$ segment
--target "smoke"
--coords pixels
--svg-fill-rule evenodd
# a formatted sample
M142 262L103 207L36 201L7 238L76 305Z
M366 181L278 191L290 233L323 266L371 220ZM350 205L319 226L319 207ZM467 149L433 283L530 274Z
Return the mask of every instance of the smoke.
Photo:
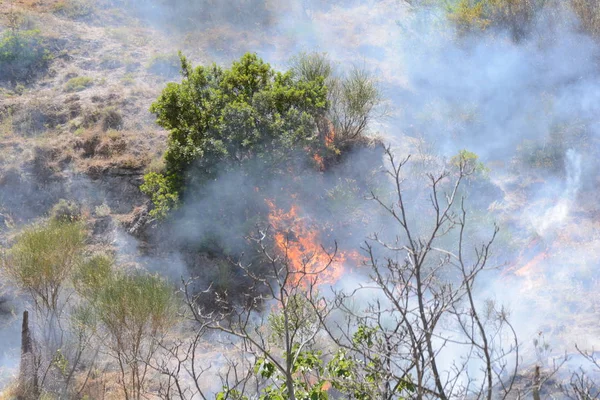
M285 69L289 57L300 51L324 51L343 69L353 64L363 66L377 76L395 113L375 129L404 156L427 146L429 155L448 159L464 148L476 153L490 169L488 182L469 186L467 206L476 204L475 212L486 215L478 220L491 225L495 220L502 226L495 261L519 269L542 255L530 275L498 276L485 284L481 299L491 297L510 306L523 341L527 343L540 325L566 326L563 316L550 316L551 304L571 304L566 293L549 289L564 284L571 289L582 279L589 282L597 276L581 275L590 272L597 229L590 218L596 207L587 200L595 190L597 159L594 146L600 137L598 130L600 75L597 68L600 50L596 41L580 30L577 19L563 9L558 17L540 14L529 36L516 43L509 32L490 30L460 37L439 9L416 10L395 1L338 2L330 5L315 1L273 6L268 9L268 24L238 24L228 2L219 8L213 24L200 20L188 31L202 32L211 39L203 42L208 48L208 61L228 62L246 51L254 51L274 65ZM252 170L228 173L203 190L202 200L187 201L172 225L175 237L192 246L208 236L233 253L245 249L246 242L238 236L249 224L248 208L266 213L262 200L272 197L285 206L285 197L293 193L304 215L318 221L333 221L343 217L343 213L335 214L316 199L309 200L311 195L330 192L340 183L362 180L353 166L358 162L368 169L382 164L381 156L366 158L360 152L326 176L309 171L293 179L275 180L257 194L253 189L260 184ZM344 246L357 248L369 233L388 230L387 221L375 213L371 204L358 207L370 214L367 222L329 225L335 229L327 235ZM565 278L565 252L574 247L586 255L577 261L569 260L569 279ZM155 21L161 21L160 5L153 3L147 7ZM425 207L427 199L414 194L414 208ZM377 174L369 184L357 184L361 190L384 178ZM573 243L576 227L588 230ZM180 17L170 15L162 20L164 27ZM534 321L530 316L536 306L540 316ZM196 53L198 49L182 46L184 52ZM229 38L227 49L223 50L222 37ZM221 30L219 38L213 28L219 24ZM577 213L585 205L590 214ZM473 238L482 238L486 229Z
M594 219L596 214L600 103L599 43L581 31L575 18L566 12L554 20L541 13L530 36L516 43L508 32L490 31L460 37L438 9L415 10L394 0L337 1L247 2L228 1L172 2L155 0L131 2L129 10L165 34L194 61L226 63L251 50L272 64L285 69L289 58L300 51L325 51L343 70L352 65L362 66L377 76L394 112L389 118L373 128L403 156L427 146L427 154L420 154L413 163L425 163L426 158L448 159L464 148L476 153L490 169L488 180L465 188L477 222L487 225L473 231L474 242L490 233L484 228L496 221L502 226L493 262L508 265L503 274L492 274L477 293L481 304L490 297L508 307L521 340L526 344L542 328L557 349L575 337L579 343L593 344L596 332L580 327L584 314L592 320L598 303L593 295L598 286L597 265L600 229ZM140 252L140 243L121 230L114 237L120 262L135 261L174 280L188 274L201 274L208 281L221 273L235 285L240 277L221 267L211 251L234 255L250 251L242 232L252 232L254 223L269 212L264 200L271 199L284 209L294 201L303 217L326 226L321 239L329 249L335 240L343 249L356 249L374 231L392 237L397 233L372 203L347 199L362 199L373 187L388 190L383 174L375 173L383 163L381 152L367 149L350 154L342 164L324 174L307 169L297 176L283 176L264 182L257 166L226 173L201 189L194 189L170 222L153 238L165 255L157 251ZM118 201L123 191L135 197L134 189L117 179L100 182L71 180L48 187L18 175L3 175L0 202L13 210L23 205L23 221L39 216L39 209L46 211L65 191L80 199L91 196L95 206L108 196L112 209L128 213L127 202ZM417 225L421 210L428 207L427 197L409 187L407 197ZM355 288L366 273L343 279L339 287ZM374 296L368 293L354 302L366 302ZM574 294L581 288L586 294Z

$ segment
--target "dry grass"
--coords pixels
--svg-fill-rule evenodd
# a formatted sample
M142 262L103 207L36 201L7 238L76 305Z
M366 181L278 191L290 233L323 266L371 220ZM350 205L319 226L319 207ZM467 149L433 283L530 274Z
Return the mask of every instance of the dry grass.
M579 18L583 29L587 32L595 36L600 36L600 6L597 0L571 0L571 6Z
M13 400L17 399L20 394L19 388L16 382L13 382L5 387L1 392L0 390L0 400Z

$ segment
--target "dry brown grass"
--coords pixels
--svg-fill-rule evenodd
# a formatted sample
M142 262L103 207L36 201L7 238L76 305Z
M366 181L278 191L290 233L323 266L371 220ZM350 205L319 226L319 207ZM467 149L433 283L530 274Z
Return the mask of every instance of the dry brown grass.
M32 10L39 11L43 12L52 10L55 5L62 0L7 0L0 3L0 10L4 11L11 7L11 6L20 8L26 10Z
M5 387L1 392L0 390L0 400L14 400L18 398L19 394L19 390L18 386L16 382L13 382Z
M571 0L571 6L579 18L583 29L587 32L595 36L600 36L600 3L596 0Z

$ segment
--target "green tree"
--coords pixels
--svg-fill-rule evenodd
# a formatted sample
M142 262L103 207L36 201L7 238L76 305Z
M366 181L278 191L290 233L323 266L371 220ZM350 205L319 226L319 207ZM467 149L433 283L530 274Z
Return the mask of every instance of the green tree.
M203 183L216 177L218 173L253 162L265 173L283 171L297 153L291 152L292 148L305 149L317 145L317 122L327 108L327 90L322 75L309 80L299 77L291 72L278 72L254 54L246 54L226 70L216 65L193 67L184 56L180 54L183 79L181 83L169 83L150 110L156 115L158 124L169 131L168 147L165 155L166 169L164 175L153 173L147 176L142 190L151 196L156 206L152 213L156 216L164 215L180 197L186 186Z
M110 356L114 358L118 366L120 374L120 383L127 400L139 399L144 395L149 377L151 359L163 342L165 336L177 321L177 299L171 286L158 276L140 273L130 275L112 270L110 259L100 256L92 259L83 265L78 274L76 286L80 294L89 301L89 307L86 313L91 314L87 319L99 325L99 331Z
M85 230L83 224L79 222L54 220L45 224L28 228L17 236L15 244L5 256L3 262L3 268L7 274L19 287L30 295L33 300L37 310L41 315L46 317L50 314L59 315L61 307L61 293L75 267L82 261L85 244Z

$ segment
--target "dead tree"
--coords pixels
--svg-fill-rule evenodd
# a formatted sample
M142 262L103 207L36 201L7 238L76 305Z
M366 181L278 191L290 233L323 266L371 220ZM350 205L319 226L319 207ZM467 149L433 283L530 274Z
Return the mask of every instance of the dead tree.
M335 300L329 303L328 315L321 320L333 340L339 345L364 358L365 374L371 376L376 372L381 378L377 398L392 399L400 397L404 389L411 389L411 397L419 399L449 399L454 398L503 399L511 392L519 362L517 335L508 321L506 311L476 297L474 289L481 274L490 269L490 250L498 231L496 226L487 241L479 245L470 244L467 233L467 214L460 188L463 180L473 175L477 167L472 161L462 157L454 165L440 173L427 173L429 209L423 209L423 201L407 201L408 188L405 170L409 157L399 161L390 149L386 147L388 166L385 171L392 185L390 198L373 191L371 198L382 209L392 231L375 234L365 243L366 265L371 270L368 282L349 292L337 292ZM352 300L365 291L369 292L370 304L357 309ZM337 311L346 316L345 324L328 322L326 318ZM368 346L356 339L357 327L371 334ZM422 186L416 184L415 190L422 190ZM376 370L368 370L368 366L376 366ZM448 361L450 352L455 356Z
M39 392L37 372L36 361L34 350L34 343L31 331L29 325L29 316L28 311L24 311L23 314L21 340L21 355L19 377L19 382L20 398L25 399L34 399L38 397Z
M294 269L289 252L290 239L286 236L281 251L271 250L269 243L269 229L258 232L257 237L251 239L255 242L259 257L266 267L266 271L256 272L253 265L246 265L241 262L235 263L253 283L253 294L244 305L231 308L224 299L224 306L220 312L207 312L200 305L199 298L188 290L189 284L184 287L186 302L194 319L215 334L223 335L230 346L236 347L245 355L246 366L232 361L222 382L227 389L225 396L238 396L245 393L259 394L263 386L255 378L253 368L257 368L257 360L264 360L277 371L278 376L283 378L275 384L283 388L288 399L293 400L297 398L295 391L297 375L295 368L298 359L311 349L321 329L320 320L311 312L317 304L308 305L311 300L318 297L316 294L319 275L331 265L337 251L337 247L330 253L321 248L322 253L316 254L307 253L302 261L304 268ZM317 269L305 268L313 262L316 256L323 262ZM272 314L259 312L265 307L272 307ZM304 376L306 385L310 385L314 376Z

